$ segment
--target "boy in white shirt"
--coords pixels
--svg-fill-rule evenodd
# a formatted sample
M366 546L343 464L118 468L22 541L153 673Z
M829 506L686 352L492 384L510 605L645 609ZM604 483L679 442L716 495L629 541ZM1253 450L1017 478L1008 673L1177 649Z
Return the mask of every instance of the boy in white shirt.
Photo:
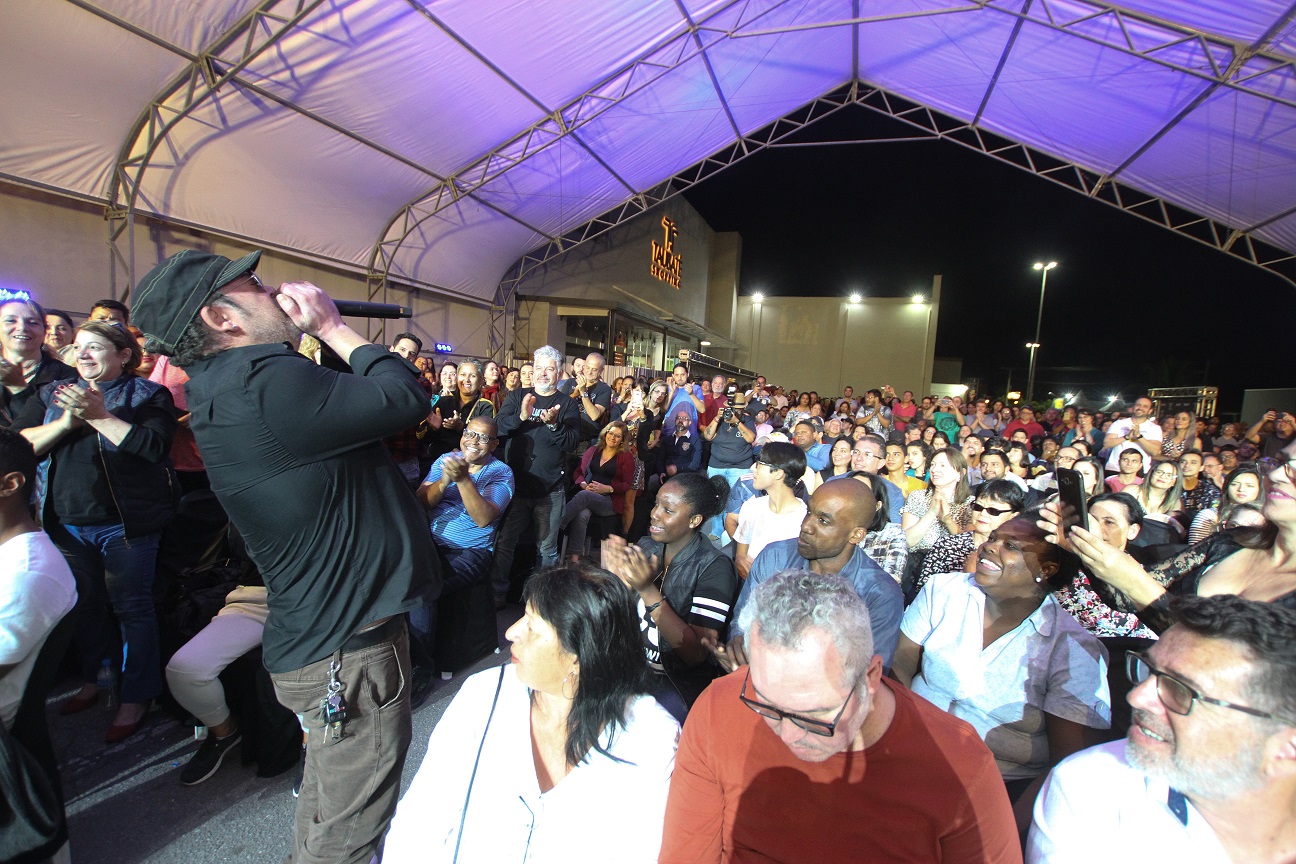
M752 467L754 489L765 494L747 500L739 511L738 525L734 538L736 544L735 565L740 577L745 579L756 556L768 543L797 537L807 510L806 503L796 497L793 490L806 469L805 453L792 443L770 442L764 446Z

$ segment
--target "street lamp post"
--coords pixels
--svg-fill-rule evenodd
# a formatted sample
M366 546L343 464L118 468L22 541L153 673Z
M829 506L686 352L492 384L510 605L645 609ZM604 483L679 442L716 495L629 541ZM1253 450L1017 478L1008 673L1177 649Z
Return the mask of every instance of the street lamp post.
M1037 319L1037 325L1033 342L1027 344L1031 351L1026 396L1028 402L1033 401L1036 364L1036 350L1040 345L1040 337L1042 321L1042 315L1048 272L1058 266L1056 262L1036 262L1032 268L1041 272L1041 286L1039 308Z
M1028 381L1026 396L1026 400L1028 404L1032 401L1033 395L1034 373L1035 369L1036 351L1040 347L1040 343L1036 342L1027 342L1026 347L1030 350Z

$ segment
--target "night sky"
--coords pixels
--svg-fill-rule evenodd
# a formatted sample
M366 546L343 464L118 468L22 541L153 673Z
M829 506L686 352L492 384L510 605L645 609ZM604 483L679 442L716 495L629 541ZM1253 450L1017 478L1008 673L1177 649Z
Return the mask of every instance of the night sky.
M1040 281L1034 261L1058 261L1048 277L1035 395L1083 390L1094 397L1118 392L1127 400L1151 386L1218 385L1223 411L1237 411L1245 388L1292 385L1291 341L1296 322L1296 288L1270 273L1081 194L950 142L923 141L784 148L757 153L685 193L714 229L743 234L741 294L844 296L856 290L870 296L906 296L928 287L932 273L943 276L936 356L962 358L965 377L980 377L983 392L1003 393L1010 366L1014 388L1023 390L1038 308ZM798 141L914 136L911 127L854 106L809 128Z

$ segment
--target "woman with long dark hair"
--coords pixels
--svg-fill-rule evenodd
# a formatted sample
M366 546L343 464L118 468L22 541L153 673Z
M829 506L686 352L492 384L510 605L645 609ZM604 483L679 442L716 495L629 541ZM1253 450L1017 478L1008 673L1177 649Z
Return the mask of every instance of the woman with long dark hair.
M497 412L503 398L501 368L494 360L487 360L482 368L482 384L480 390L480 398L489 399Z
M1173 415L1173 425L1167 432L1163 439L1161 455L1175 459L1180 458L1185 451L1198 447L1197 436L1197 421L1195 412L1188 410L1182 410Z
M1196 515L1191 524L1189 531L1189 542L1194 544L1203 541L1226 523L1234 510L1241 505L1261 501L1264 491L1264 477L1257 463L1241 463L1226 476L1223 495L1218 506L1203 510Z
M822 470L818 472L820 480L825 482L833 478L847 474L851 472L851 465L853 440L845 436L839 436L832 439L829 454L829 464Z
M529 578L524 589L524 616L508 629L512 664L478 673L467 680L433 730L424 760L400 803L385 842L384 864L423 862L564 862L593 864L611 861L656 862L679 725L647 693L652 682L641 644L633 594L611 573L588 566L566 565L540 571Z

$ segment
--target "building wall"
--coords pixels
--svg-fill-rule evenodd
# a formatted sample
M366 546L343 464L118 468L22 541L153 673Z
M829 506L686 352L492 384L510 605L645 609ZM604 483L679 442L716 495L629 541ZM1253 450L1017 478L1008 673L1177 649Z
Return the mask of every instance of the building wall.
M890 384L899 393L909 389L918 394L930 393L936 324L939 311L939 276L933 281L932 302L917 305L904 298L878 298L851 305L845 298L767 297L761 304L753 304L750 297L739 297L735 339L746 346L734 361L767 376L770 383L800 390L813 389L822 395L841 394L845 385L853 386L857 394L863 390Z
M729 336L733 334L736 321L738 292L741 276L742 238L738 232L717 232L714 237L708 293L707 317L703 324L710 329ZM715 348L705 352L724 360L732 362L732 350Z
M108 230L102 207L0 183L0 287L27 289L43 305L68 311L78 320L86 315L95 300L112 296ZM402 331L414 332L430 350L433 341L449 342L460 353L483 357L489 349L489 308L424 290L393 288L385 301L412 307L414 318L382 322L374 322L373 339L385 340ZM204 232L139 218L134 229L137 279L166 257L185 248L198 248L237 259L256 247L234 242ZM364 275L267 250L257 270L266 282L309 281L325 289L335 299L368 300L368 289ZM368 319L349 319L349 324L367 336Z
M624 304L651 320L662 318L664 314L678 315L700 324L727 317L720 310L710 315L708 301L716 233L682 197L677 197L550 262L517 285L518 296ZM653 242L661 245L665 238L662 217L673 220L677 232L673 239L673 250L681 256L680 285L677 289L651 275ZM520 307L514 352L524 356L544 343L559 344L566 334L540 330L541 319ZM725 264L724 275L718 281L720 294L736 291L737 260ZM730 256L734 256L735 242L731 239L724 242ZM556 317L550 319L555 328L561 327Z

